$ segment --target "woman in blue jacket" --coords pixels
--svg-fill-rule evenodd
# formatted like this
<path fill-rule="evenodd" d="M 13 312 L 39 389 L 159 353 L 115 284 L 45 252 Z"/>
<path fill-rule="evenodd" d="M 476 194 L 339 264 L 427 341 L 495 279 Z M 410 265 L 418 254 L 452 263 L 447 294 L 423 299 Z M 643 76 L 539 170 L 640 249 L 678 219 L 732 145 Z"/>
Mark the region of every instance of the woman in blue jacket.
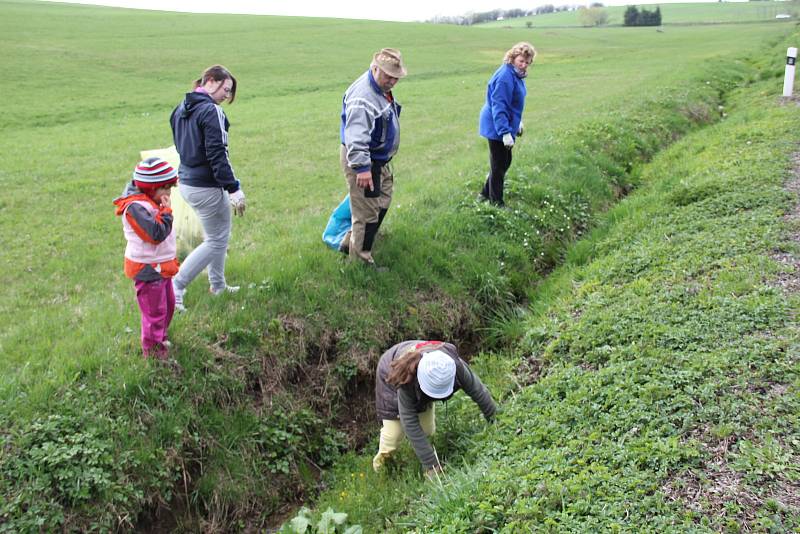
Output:
<path fill-rule="evenodd" d="M 179 190 L 181 195 L 197 214 L 203 228 L 204 242 L 187 256 L 173 280 L 176 310 L 184 311 L 184 294 L 189 283 L 207 267 L 211 293 L 215 295 L 238 291 L 240 287 L 227 285 L 225 274 L 225 259 L 231 232 L 231 205 L 238 215 L 243 215 L 245 207 L 244 194 L 231 166 L 228 154 L 228 135 L 229 123 L 221 107 L 224 101 L 233 102 L 236 96 L 237 82 L 227 69 L 219 64 L 206 69 L 171 115 L 170 122 L 177 151 L 180 155 Z"/>
<path fill-rule="evenodd" d="M 490 156 L 490 170 L 481 194 L 484 199 L 500 206 L 504 205 L 503 192 L 505 175 L 512 161 L 512 150 L 517 136 L 521 136 L 523 132 L 522 116 L 527 91 L 524 80 L 527 75 L 527 69 L 535 59 L 536 51 L 530 43 L 520 42 L 507 51 L 502 64 L 488 82 L 486 100 L 480 114 L 479 133 L 488 140 Z"/>

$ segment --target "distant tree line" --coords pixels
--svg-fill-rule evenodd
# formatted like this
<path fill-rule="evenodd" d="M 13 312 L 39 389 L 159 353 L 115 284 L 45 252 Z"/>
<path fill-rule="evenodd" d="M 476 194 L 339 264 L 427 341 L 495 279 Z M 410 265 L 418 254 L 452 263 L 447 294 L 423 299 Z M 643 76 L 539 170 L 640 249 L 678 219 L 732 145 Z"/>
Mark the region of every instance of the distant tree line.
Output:
<path fill-rule="evenodd" d="M 574 5 L 555 6 L 552 4 L 547 4 L 535 8 L 531 10 L 519 9 L 511 9 L 505 10 L 499 9 L 483 12 L 471 13 L 461 16 L 452 16 L 436 17 L 428 21 L 434 23 L 445 24 L 470 25 L 494 21 L 501 19 L 507 19 L 566 11 L 575 11 L 580 6 Z"/>
<path fill-rule="evenodd" d="M 608 13 L 603 8 L 601 3 L 592 3 L 589 8 L 581 6 L 578 10 L 578 19 L 581 25 L 585 27 L 601 26 L 607 24 L 608 20 Z"/>
<path fill-rule="evenodd" d="M 640 10 L 635 6 L 628 6 L 624 14 L 624 26 L 660 26 L 662 21 L 660 7 L 656 7 L 655 11 L 649 11 L 643 8 Z"/>

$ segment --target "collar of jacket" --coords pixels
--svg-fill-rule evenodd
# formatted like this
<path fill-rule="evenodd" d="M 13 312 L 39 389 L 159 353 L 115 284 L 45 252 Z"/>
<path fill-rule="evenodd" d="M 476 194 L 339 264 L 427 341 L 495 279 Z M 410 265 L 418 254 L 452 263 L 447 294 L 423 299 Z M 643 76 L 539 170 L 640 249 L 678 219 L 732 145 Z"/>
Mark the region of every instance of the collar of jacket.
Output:
<path fill-rule="evenodd" d="M 370 67 L 367 72 L 370 84 L 374 91 L 376 91 L 379 95 L 383 96 L 386 94 L 380 87 L 375 80 L 372 71 Z M 391 94 L 391 90 L 390 92 L 387 94 Z"/>
<path fill-rule="evenodd" d="M 192 114 L 194 110 L 204 103 L 216 104 L 213 98 L 206 92 L 193 91 L 186 93 L 183 103 L 182 104 L 181 116 L 186 117 Z"/>
<path fill-rule="evenodd" d="M 400 359 L 406 356 L 412 352 L 418 351 L 422 354 L 431 351 L 439 349 L 444 345 L 444 341 L 421 341 L 421 342 L 413 344 L 403 350 L 403 352 L 395 359 Z"/>
<path fill-rule="evenodd" d="M 516 68 L 510 63 L 505 63 L 506 67 L 510 69 L 516 78 L 521 79 L 519 80 L 524 80 L 525 77 L 527 77 L 527 72 L 525 76 L 520 76 L 518 73 Z"/>
<path fill-rule="evenodd" d="M 149 197 L 143 193 L 138 193 L 125 197 L 120 197 L 112 202 L 117 206 L 116 215 L 122 215 L 127 207 L 132 203 L 138 201 L 146 202 L 157 209 L 158 209 L 158 205 Z"/>

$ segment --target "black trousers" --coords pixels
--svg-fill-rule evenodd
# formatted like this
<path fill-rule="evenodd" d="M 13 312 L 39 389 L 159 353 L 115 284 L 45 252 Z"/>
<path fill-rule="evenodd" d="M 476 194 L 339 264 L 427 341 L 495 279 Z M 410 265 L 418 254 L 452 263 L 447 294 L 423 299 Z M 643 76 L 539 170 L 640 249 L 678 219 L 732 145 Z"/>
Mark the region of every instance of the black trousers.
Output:
<path fill-rule="evenodd" d="M 504 205 L 503 195 L 504 187 L 504 180 L 506 173 L 510 166 L 512 161 L 512 149 L 504 146 L 503 142 L 490 139 L 488 139 L 489 150 L 490 154 L 490 170 L 481 194 L 484 198 L 497 205 Z"/>

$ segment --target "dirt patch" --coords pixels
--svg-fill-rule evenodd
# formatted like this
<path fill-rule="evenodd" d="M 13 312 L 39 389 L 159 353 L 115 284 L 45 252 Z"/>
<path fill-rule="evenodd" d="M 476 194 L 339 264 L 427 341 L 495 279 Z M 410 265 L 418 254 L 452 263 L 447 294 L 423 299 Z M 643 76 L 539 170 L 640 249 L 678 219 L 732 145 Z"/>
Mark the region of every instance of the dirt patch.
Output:
<path fill-rule="evenodd" d="M 784 214 L 783 219 L 789 229 L 789 239 L 800 247 L 800 152 L 793 154 L 792 163 L 792 175 L 785 185 L 785 190 L 794 196 L 794 202 L 791 208 Z M 780 251 L 776 251 L 771 256 L 774 260 L 787 267 L 778 276 L 772 285 L 781 289 L 786 293 L 800 293 L 800 257 L 795 253 Z"/>
<path fill-rule="evenodd" d="M 727 458 L 730 446 L 735 442 L 736 438 L 727 438 L 715 443 L 705 445 L 711 454 L 711 459 L 701 465 L 699 469 L 692 469 L 672 478 L 662 488 L 667 498 L 680 503 L 686 508 L 701 516 L 709 516 L 723 520 L 729 516 L 730 504 L 735 503 L 740 511 L 735 517 L 736 522 L 744 527 L 755 519 L 755 513 L 762 505 L 762 498 L 750 491 L 742 482 L 742 476 L 729 465 Z"/>
<path fill-rule="evenodd" d="M 779 105 L 788 105 L 792 104 L 800 107 L 800 95 L 794 95 L 789 97 L 783 97 L 783 96 L 779 98 Z"/>
<path fill-rule="evenodd" d="M 544 363 L 540 356 L 541 355 L 531 355 L 530 357 L 522 360 L 522 361 L 515 371 L 515 375 L 521 387 L 529 386 L 537 382 L 543 373 L 544 367 Z"/>
<path fill-rule="evenodd" d="M 792 175 L 785 185 L 785 189 L 795 197 L 795 202 L 792 208 L 785 214 L 784 219 L 793 229 L 791 233 L 791 237 L 795 242 L 800 242 L 800 152 L 794 154 L 792 161 Z"/>
<path fill-rule="evenodd" d="M 714 114 L 711 107 L 708 105 L 700 103 L 693 104 L 687 104 L 680 109 L 680 113 L 694 123 L 702 125 L 711 123 L 714 119 Z"/>
<path fill-rule="evenodd" d="M 687 471 L 670 479 L 661 489 L 671 501 L 677 501 L 690 510 L 702 516 L 708 515 L 718 518 L 726 517 L 726 506 L 730 503 L 736 503 L 743 512 L 736 519 L 742 523 L 751 521 L 755 516 L 751 513 L 756 510 L 761 502 L 760 497 L 746 490 L 742 483 L 742 476 L 728 465 L 727 457 L 731 446 L 737 441 L 737 437 L 731 436 L 715 442 L 709 439 L 711 434 L 708 427 L 693 433 L 702 442 L 710 457 L 700 468 Z"/>
<path fill-rule="evenodd" d="M 777 277 L 770 285 L 780 288 L 786 293 L 796 293 L 800 292 L 800 260 L 792 254 L 777 252 L 771 255 L 772 259 L 788 267 L 785 271 L 781 272 Z"/>
<path fill-rule="evenodd" d="M 759 514 L 765 507 L 777 510 L 797 509 L 800 505 L 800 483 L 779 476 L 779 480 L 766 481 L 758 486 L 745 483 L 742 474 L 730 465 L 731 453 L 737 443 L 743 439 L 752 440 L 753 436 L 729 436 L 720 439 L 713 436 L 711 428 L 707 426 L 692 433 L 691 438 L 701 442 L 708 459 L 697 468 L 688 470 L 672 477 L 662 486 L 662 490 L 669 500 L 677 503 L 697 514 L 697 518 L 710 517 L 721 526 L 733 519 L 744 532 L 751 531 L 755 525 Z"/>

